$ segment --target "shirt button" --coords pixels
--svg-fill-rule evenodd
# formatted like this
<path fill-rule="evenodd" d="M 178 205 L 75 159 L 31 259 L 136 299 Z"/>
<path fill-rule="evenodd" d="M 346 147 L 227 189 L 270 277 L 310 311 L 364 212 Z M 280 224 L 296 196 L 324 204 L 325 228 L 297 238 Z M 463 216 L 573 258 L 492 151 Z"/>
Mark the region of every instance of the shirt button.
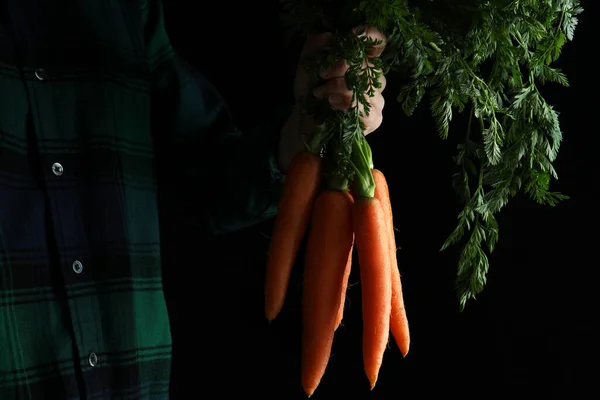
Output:
<path fill-rule="evenodd" d="M 79 274 L 82 272 L 83 268 L 83 266 L 81 262 L 77 260 L 76 260 L 72 263 L 72 267 L 73 271 L 77 274 Z"/>
<path fill-rule="evenodd" d="M 52 166 L 52 172 L 57 176 L 61 176 L 63 173 L 63 166 L 59 163 L 54 163 Z"/>
<path fill-rule="evenodd" d="M 40 68 L 36 69 L 35 69 L 34 73 L 37 79 L 41 81 L 45 81 L 47 79 L 47 75 L 45 70 Z"/>
<path fill-rule="evenodd" d="M 92 367 L 96 366 L 98 362 L 98 358 L 96 354 L 92 352 L 92 353 L 89 354 L 88 361 L 89 365 Z"/>

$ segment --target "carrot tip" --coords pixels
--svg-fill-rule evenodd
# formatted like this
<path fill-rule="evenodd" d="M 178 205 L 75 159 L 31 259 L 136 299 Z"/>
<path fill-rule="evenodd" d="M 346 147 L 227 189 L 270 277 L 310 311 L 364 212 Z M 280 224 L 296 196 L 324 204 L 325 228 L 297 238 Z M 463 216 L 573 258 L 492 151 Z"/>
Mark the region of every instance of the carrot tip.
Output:
<path fill-rule="evenodd" d="M 373 390 L 376 385 L 376 384 L 378 377 L 376 376 L 372 376 L 374 377 L 369 378 L 370 386 L 370 390 Z"/>
<path fill-rule="evenodd" d="M 269 323 L 273 321 L 277 316 L 277 313 L 270 312 L 266 312 L 265 315 L 266 319 L 270 322 Z"/>
<path fill-rule="evenodd" d="M 409 344 L 404 344 L 401 346 L 399 345 L 398 347 L 401 353 L 404 358 L 408 355 L 409 351 Z"/>
<path fill-rule="evenodd" d="M 304 388 L 306 395 L 307 393 L 307 398 L 309 398 L 314 394 L 315 388 L 311 388 L 311 389 Z"/>

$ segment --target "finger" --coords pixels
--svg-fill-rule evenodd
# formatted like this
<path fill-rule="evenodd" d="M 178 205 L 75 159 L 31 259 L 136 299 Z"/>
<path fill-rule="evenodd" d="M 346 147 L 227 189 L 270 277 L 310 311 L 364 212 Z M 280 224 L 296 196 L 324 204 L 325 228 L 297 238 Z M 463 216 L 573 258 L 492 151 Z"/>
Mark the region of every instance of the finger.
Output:
<path fill-rule="evenodd" d="M 385 106 L 385 99 L 383 95 L 379 92 L 375 96 L 371 97 L 370 103 L 372 106 L 374 108 L 380 112 L 382 112 Z"/>
<path fill-rule="evenodd" d="M 341 111 L 345 111 L 349 109 L 351 105 L 352 101 L 352 96 L 336 94 L 333 94 L 328 97 L 328 101 L 329 103 L 332 107 Z"/>
<path fill-rule="evenodd" d="M 380 92 L 377 92 L 372 98 L 365 94 L 365 97 L 370 105 L 369 111 L 369 115 L 366 115 L 364 107 L 362 103 L 358 104 L 360 110 L 363 114 L 362 118 L 364 123 L 369 126 L 373 130 L 381 124 L 382 118 L 382 112 L 385 105 L 385 99 Z M 341 93 L 332 93 L 326 96 L 330 105 L 338 110 L 345 111 L 351 106 L 353 99 L 352 92 L 348 92 Z"/>
<path fill-rule="evenodd" d="M 330 68 L 320 73 L 321 78 L 325 79 L 338 78 L 344 77 L 346 73 L 349 68 L 347 61 L 343 59 L 337 62 Z M 381 73 L 378 79 L 381 84 L 381 88 L 378 90 L 383 91 L 385 88 L 387 83 L 386 79 L 381 70 L 377 70 Z M 363 63 L 363 68 L 366 68 L 366 60 Z M 369 64 L 372 68 L 373 65 L 370 62 Z"/>
<path fill-rule="evenodd" d="M 349 66 L 345 59 L 341 59 L 334 64 L 329 68 L 325 70 L 320 73 L 321 78 L 326 79 L 334 78 L 343 77 L 349 68 Z"/>
<path fill-rule="evenodd" d="M 387 84 L 387 80 L 385 76 L 382 71 L 383 70 L 378 69 L 379 75 L 378 80 L 381 84 L 381 88 L 378 88 L 379 91 L 382 92 L 384 91 Z M 366 68 L 367 64 L 367 62 L 365 61 L 363 61 L 363 69 Z M 369 67 L 373 67 L 373 63 L 369 63 Z M 370 83 L 371 82 L 371 78 L 369 78 Z"/>
<path fill-rule="evenodd" d="M 313 94 L 318 98 L 327 99 L 330 105 L 338 110 L 345 111 L 350 107 L 354 93 L 348 89 L 345 82 L 345 78 L 341 77 L 332 79 L 314 89 Z"/>
<path fill-rule="evenodd" d="M 381 118 L 383 109 L 385 105 L 385 98 L 378 92 L 374 97 L 365 96 L 369 104 L 370 104 L 369 115 L 366 115 L 363 104 L 359 104 L 359 110 L 364 113 L 362 118 L 364 123 L 372 127 L 381 125 L 382 116 Z M 351 105 L 353 96 L 350 94 L 348 95 L 332 94 L 328 96 L 328 100 L 331 106 L 342 111 L 346 111 Z"/>
<path fill-rule="evenodd" d="M 329 68 L 325 70 L 320 73 L 321 78 L 326 79 L 341 77 L 345 76 L 345 75 L 349 68 L 348 62 L 344 59 L 341 59 L 334 64 Z M 363 69 L 367 67 L 367 62 L 368 61 L 364 60 L 362 66 Z M 369 62 L 368 65 L 373 68 L 373 64 Z M 381 69 L 377 71 L 382 72 Z"/>
<path fill-rule="evenodd" d="M 381 87 L 379 88 L 379 92 L 382 93 L 385 89 L 387 84 L 387 80 L 384 74 L 382 73 L 379 77 L 379 82 L 381 83 Z"/>
<path fill-rule="evenodd" d="M 343 77 L 337 77 L 329 80 L 323 84 L 317 87 L 313 90 L 313 94 L 315 97 L 323 99 L 328 97 L 333 94 L 336 94 L 347 97 L 352 97 L 352 91 L 349 90 Z"/>
<path fill-rule="evenodd" d="M 383 108 L 385 101 L 381 95 L 380 98 L 374 100 L 370 102 L 371 106 L 368 116 L 364 111 L 364 107 L 361 106 L 361 110 L 363 110 L 363 115 L 361 119 L 365 128 L 363 132 L 366 135 L 370 133 L 379 128 L 383 121 Z"/>
<path fill-rule="evenodd" d="M 367 116 L 364 112 L 364 108 L 362 104 L 360 105 L 360 109 L 364 114 L 366 118 L 367 117 L 371 117 L 371 114 L 376 113 L 380 113 L 383 111 L 385 104 L 385 99 L 380 93 L 376 93 L 373 97 L 369 97 L 368 95 L 364 95 L 370 105 L 369 116 Z"/>
<path fill-rule="evenodd" d="M 369 117 L 368 116 L 366 120 L 363 119 L 363 124 L 365 128 L 363 131 L 363 135 L 367 135 L 378 129 L 381 125 L 383 121 L 383 116 L 381 112 L 376 112 L 378 113 L 371 113 Z"/>
<path fill-rule="evenodd" d="M 380 84 L 380 88 L 376 89 L 380 92 L 382 92 L 384 91 L 387 84 L 387 80 L 384 74 L 379 71 L 380 73 L 377 79 L 377 80 Z M 369 78 L 371 82 L 372 79 L 373 78 Z"/>
<path fill-rule="evenodd" d="M 365 35 L 369 37 L 375 41 L 382 41 L 378 44 L 370 47 L 368 53 L 368 57 L 379 57 L 383 52 L 385 48 L 387 43 L 387 39 L 385 35 L 375 27 L 370 27 L 365 25 L 361 25 L 353 28 L 354 33 L 360 28 L 365 29 Z"/>

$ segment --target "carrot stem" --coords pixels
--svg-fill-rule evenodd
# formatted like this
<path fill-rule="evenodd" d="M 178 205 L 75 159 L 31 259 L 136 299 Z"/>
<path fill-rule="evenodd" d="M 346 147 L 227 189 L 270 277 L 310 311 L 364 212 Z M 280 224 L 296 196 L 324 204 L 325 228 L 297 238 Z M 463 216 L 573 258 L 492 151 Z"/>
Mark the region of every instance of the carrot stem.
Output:
<path fill-rule="evenodd" d="M 326 130 L 326 124 L 319 124 L 314 127 L 312 132 L 305 143 L 306 149 L 309 152 L 320 153 L 320 152 L 324 145 L 332 136 L 332 132 Z"/>
<path fill-rule="evenodd" d="M 354 140 L 351 159 L 352 159 L 352 165 L 355 171 L 356 175 L 354 182 L 356 192 L 359 197 L 364 198 L 374 198 L 375 184 L 371 169 L 372 164 L 373 166 L 372 153 L 369 144 L 363 136 Z"/>
<path fill-rule="evenodd" d="M 340 175 L 329 175 L 326 180 L 327 182 L 326 186 L 328 190 L 335 190 L 344 192 L 348 190 L 348 188 L 349 182 L 347 178 L 343 177 Z"/>

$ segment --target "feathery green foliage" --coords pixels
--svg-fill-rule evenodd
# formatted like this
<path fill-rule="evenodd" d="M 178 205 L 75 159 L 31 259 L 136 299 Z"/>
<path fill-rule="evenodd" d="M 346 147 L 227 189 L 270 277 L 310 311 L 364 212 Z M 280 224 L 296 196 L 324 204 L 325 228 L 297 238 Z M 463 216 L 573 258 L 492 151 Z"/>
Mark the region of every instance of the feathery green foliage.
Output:
<path fill-rule="evenodd" d="M 324 109 L 321 103 L 306 104 L 313 114 L 321 117 L 321 129 L 340 133 L 341 140 L 335 143 L 336 154 L 349 157 L 336 157 L 335 166 L 350 179 L 352 143 L 361 132 L 361 107 L 367 114 L 370 106 L 365 97 L 377 87 L 379 74 L 402 73 L 406 78 L 397 98 L 406 114 L 410 115 L 426 96 L 441 139 L 448 138 L 454 113 L 469 109 L 469 124 L 462 143 L 454 159 L 458 168 L 452 183 L 464 205 L 455 228 L 442 246 L 442 250 L 454 245 L 462 246 L 458 262 L 457 288 L 461 309 L 484 288 L 489 267 L 488 256 L 497 245 L 499 229 L 495 216 L 519 191 L 524 191 L 536 202 L 552 206 L 568 197 L 550 190 L 550 181 L 558 178 L 552 163 L 557 157 L 562 138 L 558 112 L 546 102 L 539 90 L 540 85 L 551 82 L 568 87 L 567 77 L 552 64 L 559 58 L 563 45 L 573 38 L 579 15 L 583 10 L 577 0 L 282 0 L 282 18 L 292 32 L 329 31 L 334 34 L 330 45 L 322 52 L 309 56 L 305 62 L 314 79 L 318 81 L 318 71 L 344 57 L 351 68 L 346 75 L 347 86 L 356 93 L 354 106 L 344 113 Z M 387 35 L 386 51 L 363 70 L 371 40 L 352 33 L 351 28 L 360 25 L 375 26 Z"/>

